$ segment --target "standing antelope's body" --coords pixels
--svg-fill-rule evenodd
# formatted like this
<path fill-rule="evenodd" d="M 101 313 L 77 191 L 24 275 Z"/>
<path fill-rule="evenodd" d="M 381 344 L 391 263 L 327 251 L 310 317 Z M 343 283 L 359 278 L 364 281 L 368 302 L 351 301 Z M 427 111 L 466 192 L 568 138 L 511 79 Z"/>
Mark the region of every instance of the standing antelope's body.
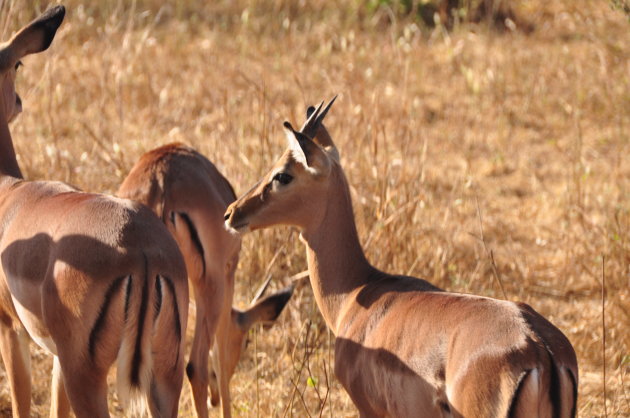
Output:
<path fill-rule="evenodd" d="M 119 395 L 141 410 L 147 408 L 154 417 L 175 417 L 183 379 L 183 346 L 182 329 L 186 328 L 188 291 L 184 261 L 174 240 L 156 216 L 141 205 L 130 201 L 102 195 L 84 193 L 59 182 L 30 182 L 22 180 L 7 123 L 21 110 L 21 102 L 14 89 L 16 62 L 25 55 L 46 49 L 63 19 L 64 8 L 59 6 L 50 10 L 22 30 L 6 44 L 0 46 L 0 73 L 2 77 L 2 94 L 0 98 L 0 329 L 0 349 L 11 389 L 13 416 L 29 417 L 31 390 L 27 333 L 36 342 L 54 355 L 51 416 L 69 416 L 70 406 L 78 417 L 107 417 L 107 371 L 117 361 Z"/>
<path fill-rule="evenodd" d="M 326 322 L 337 337 L 335 351 L 335 372 L 363 417 L 434 417 L 438 416 L 471 417 L 566 417 L 575 415 L 578 373 L 575 353 L 568 339 L 555 327 L 527 305 L 488 298 L 442 291 L 424 280 L 387 274 L 371 266 L 364 255 L 357 234 L 348 184 L 338 160 L 338 153 L 328 133 L 321 123 L 331 104 L 320 114 L 318 108 L 299 133 L 285 122 L 290 148 L 262 181 L 249 192 L 232 204 L 226 213 L 226 226 L 236 231 L 247 231 L 282 223 L 301 227 L 301 240 L 306 244 L 309 273 L 316 300 Z"/>
<path fill-rule="evenodd" d="M 177 241 L 185 259 L 190 281 L 193 287 L 197 311 L 193 343 L 189 362 L 186 370 L 191 383 L 197 414 L 201 417 L 207 417 L 207 389 L 210 382 L 212 390 L 212 404 L 216 406 L 220 394 L 223 417 L 230 416 L 229 382 L 240 356 L 243 337 L 254 322 L 274 321 L 292 294 L 288 290 L 266 298 L 246 312 L 231 310 L 234 290 L 234 275 L 238 261 L 241 242 L 239 237 L 226 231 L 223 224 L 223 214 L 230 203 L 235 200 L 235 194 L 230 184 L 207 158 L 190 148 L 179 144 L 171 144 L 150 151 L 143 155 L 120 186 L 118 195 L 138 201 L 148 206 L 162 219 Z M 208 372 L 208 355 L 214 339 L 215 374 Z"/>

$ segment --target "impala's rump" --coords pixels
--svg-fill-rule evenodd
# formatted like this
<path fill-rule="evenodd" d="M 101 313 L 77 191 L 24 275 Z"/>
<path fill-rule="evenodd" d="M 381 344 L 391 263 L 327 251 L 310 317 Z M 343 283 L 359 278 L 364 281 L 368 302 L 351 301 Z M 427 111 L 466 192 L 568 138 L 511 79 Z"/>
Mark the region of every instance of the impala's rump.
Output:
<path fill-rule="evenodd" d="M 183 374 L 182 356 L 180 352 L 182 330 L 186 321 L 186 311 L 181 312 L 179 307 L 187 298 L 184 264 L 176 244 L 159 219 L 141 205 L 126 200 L 100 195 L 79 192 L 61 183 L 24 182 L 13 188 L 9 203 L 12 210 L 1 214 L 8 221 L 0 245 L 0 252 L 6 285 L 10 291 L 16 314 L 13 320 L 23 324 L 33 339 L 59 357 L 63 364 L 81 358 L 87 359 L 93 372 L 104 375 L 114 362 L 118 361 L 118 383 L 121 400 L 128 399 L 139 411 L 158 401 L 149 399 L 152 382 L 156 376 L 156 357 L 169 368 L 165 373 L 177 382 L 177 374 Z M 167 354 L 161 353 L 170 346 Z M 105 220 L 107 228 L 102 227 Z"/>

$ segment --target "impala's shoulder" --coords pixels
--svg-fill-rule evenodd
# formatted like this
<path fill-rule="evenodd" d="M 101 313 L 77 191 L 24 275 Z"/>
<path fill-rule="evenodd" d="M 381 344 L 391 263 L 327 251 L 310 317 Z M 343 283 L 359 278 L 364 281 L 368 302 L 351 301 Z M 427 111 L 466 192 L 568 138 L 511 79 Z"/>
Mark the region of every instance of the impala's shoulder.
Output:
<path fill-rule="evenodd" d="M 395 294 L 415 292 L 442 292 L 444 291 L 425 280 L 418 278 L 406 276 L 389 275 L 382 273 L 380 277 L 364 286 L 359 293 L 359 297 L 365 297 L 388 293 Z"/>
<path fill-rule="evenodd" d="M 367 308 L 378 302 L 389 305 L 395 300 L 400 301 L 418 297 L 430 297 L 430 294 L 437 292 L 442 293 L 442 290 L 425 280 L 413 277 L 388 275 L 384 273 L 380 273 L 378 278 L 371 281 L 366 285 L 358 289 L 355 300 L 360 305 Z"/>

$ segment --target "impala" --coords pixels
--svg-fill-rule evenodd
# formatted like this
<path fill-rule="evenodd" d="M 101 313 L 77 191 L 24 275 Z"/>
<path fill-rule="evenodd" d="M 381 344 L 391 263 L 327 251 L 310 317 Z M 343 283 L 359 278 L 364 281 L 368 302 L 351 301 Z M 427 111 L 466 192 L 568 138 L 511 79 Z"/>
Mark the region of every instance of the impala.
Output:
<path fill-rule="evenodd" d="M 65 8 L 58 6 L 50 9 L 0 46 L 0 258 L 0 349 L 11 391 L 13 417 L 29 417 L 31 389 L 28 344 L 29 336 L 40 346 L 54 355 L 51 416 L 68 416 L 71 408 L 78 417 L 108 417 L 106 374 L 113 363 L 117 363 L 118 396 L 141 411 L 146 410 L 156 417 L 176 417 L 184 371 L 182 330 L 186 328 L 188 291 L 184 261 L 175 241 L 157 217 L 142 205 L 125 200 L 102 195 L 83 193 L 63 183 L 23 180 L 17 161 L 8 124 L 21 110 L 21 101 L 15 92 L 16 71 L 22 57 L 47 49 L 64 17 Z"/>
<path fill-rule="evenodd" d="M 234 274 L 238 262 L 241 243 L 240 238 L 226 231 L 223 225 L 223 214 L 228 206 L 236 197 L 230 184 L 209 160 L 191 148 L 175 143 L 155 149 L 144 154 L 132 169 L 118 190 L 118 196 L 128 198 L 145 204 L 161 218 L 175 238 L 184 256 L 189 278 L 193 288 L 196 307 L 196 318 L 192 348 L 186 371 L 191 384 L 197 416 L 208 417 L 207 401 L 209 378 L 213 389 L 212 404 L 216 405 L 220 394 L 223 417 L 230 417 L 230 405 L 229 382 L 241 353 L 240 349 L 235 352 L 235 347 L 240 347 L 244 336 L 253 323 L 275 319 L 271 313 L 279 314 L 290 296 L 269 298 L 252 308 L 252 312 L 239 312 L 231 309 L 234 290 Z M 207 357 L 215 339 L 213 360 L 217 363 L 213 374 L 209 374 Z M 267 308 L 272 305 L 277 309 L 270 312 Z"/>
<path fill-rule="evenodd" d="M 279 224 L 293 225 L 301 229 L 301 239 L 306 246 L 309 275 L 317 304 L 327 324 L 336 336 L 335 351 L 335 373 L 363 417 L 461 416 L 466 417 L 566 417 L 575 415 L 578 375 L 576 356 L 568 339 L 553 325 L 527 305 L 471 295 L 446 292 L 421 279 L 388 274 L 378 270 L 368 262 L 361 247 L 356 229 L 348 183 L 339 161 L 339 153 L 322 122 L 334 99 L 325 108 L 309 109 L 310 116 L 299 132 L 287 122 L 283 123 L 290 147 L 261 181 L 229 207 L 225 215 L 227 228 L 242 233 Z"/>

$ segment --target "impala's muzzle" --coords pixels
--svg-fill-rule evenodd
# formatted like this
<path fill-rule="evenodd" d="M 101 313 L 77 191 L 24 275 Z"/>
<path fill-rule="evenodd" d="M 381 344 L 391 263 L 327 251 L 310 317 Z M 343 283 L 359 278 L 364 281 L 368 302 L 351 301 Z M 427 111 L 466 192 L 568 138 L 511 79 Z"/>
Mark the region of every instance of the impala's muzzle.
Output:
<path fill-rule="evenodd" d="M 242 233 L 247 232 L 248 228 L 248 223 L 245 216 L 243 216 L 243 212 L 237 206 L 239 199 L 230 205 L 227 209 L 224 216 L 225 224 L 226 229 L 231 232 L 236 233 Z"/>
<path fill-rule="evenodd" d="M 224 215 L 225 225 L 226 229 L 234 233 L 245 233 L 251 231 L 251 218 L 256 215 L 264 204 L 263 198 L 265 190 L 259 182 L 253 186 L 250 190 L 229 205 Z"/>

